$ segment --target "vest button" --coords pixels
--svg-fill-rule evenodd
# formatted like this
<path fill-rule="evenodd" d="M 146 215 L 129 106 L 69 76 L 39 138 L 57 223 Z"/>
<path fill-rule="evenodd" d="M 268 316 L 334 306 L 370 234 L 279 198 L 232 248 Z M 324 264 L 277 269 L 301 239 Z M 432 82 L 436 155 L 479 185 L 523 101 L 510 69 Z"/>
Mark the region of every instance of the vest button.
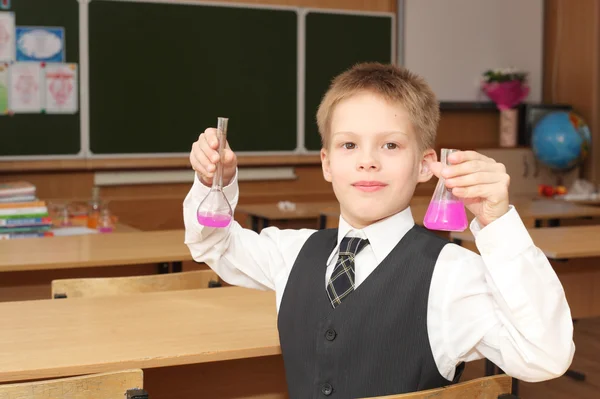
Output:
<path fill-rule="evenodd" d="M 325 338 L 329 341 L 333 341 L 337 335 L 335 330 L 331 329 L 329 329 L 326 331 Z"/>
<path fill-rule="evenodd" d="M 325 396 L 328 396 L 332 394 L 333 390 L 332 386 L 329 384 L 327 383 L 322 386 L 321 391 Z"/>

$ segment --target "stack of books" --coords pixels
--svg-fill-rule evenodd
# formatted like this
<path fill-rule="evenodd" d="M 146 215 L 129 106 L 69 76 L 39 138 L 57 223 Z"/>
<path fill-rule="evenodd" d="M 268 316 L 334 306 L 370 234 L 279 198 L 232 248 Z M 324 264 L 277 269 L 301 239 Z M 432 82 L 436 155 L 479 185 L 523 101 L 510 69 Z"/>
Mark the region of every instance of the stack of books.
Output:
<path fill-rule="evenodd" d="M 45 202 L 39 200 L 36 196 L 36 188 L 33 184 L 26 182 L 20 181 L 16 182 L 0 183 L 0 240 L 52 236 L 53 234 L 50 230 L 52 227 L 52 220 L 48 212 L 48 208 Z"/>

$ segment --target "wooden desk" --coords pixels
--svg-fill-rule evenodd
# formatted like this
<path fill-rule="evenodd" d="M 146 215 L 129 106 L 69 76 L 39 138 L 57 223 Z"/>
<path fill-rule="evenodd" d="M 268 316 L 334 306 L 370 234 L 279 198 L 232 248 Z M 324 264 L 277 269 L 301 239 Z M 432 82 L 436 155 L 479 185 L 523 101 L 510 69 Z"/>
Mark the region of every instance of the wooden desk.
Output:
<path fill-rule="evenodd" d="M 114 234 L 97 234 L 63 237 L 50 237 L 16 240 L 6 240 L 0 241 L 0 272 L 13 271 L 38 270 L 72 268 L 153 263 L 180 262 L 186 260 L 192 260 L 189 250 L 184 243 L 184 230 L 172 230 L 168 231 L 133 232 Z"/>
<path fill-rule="evenodd" d="M 322 208 L 320 212 L 320 228 L 337 228 L 339 223 L 339 218 L 340 214 L 339 205 Z M 410 209 L 415 223 L 422 226 L 429 204 L 429 202 L 417 201 L 419 202 L 411 202 Z M 467 210 L 467 215 L 469 222 L 472 220 L 473 216 Z"/>
<path fill-rule="evenodd" d="M 579 204 L 568 202 L 549 199 L 523 200 L 518 199 L 514 203 L 517 210 L 523 219 L 528 218 L 534 219 L 535 223 L 535 227 L 541 227 L 543 222 L 547 221 L 549 226 L 555 226 L 559 225 L 561 220 L 585 218 L 596 218 L 600 217 L 600 207 Z"/>
<path fill-rule="evenodd" d="M 532 229 L 528 230 L 536 246 L 540 248 L 549 259 L 562 283 L 570 306 L 573 318 L 600 317 L 600 259 L 600 225 L 592 226 L 551 227 Z M 451 239 L 461 245 L 477 252 L 473 236 L 469 231 L 459 233 L 451 233 Z"/>
<path fill-rule="evenodd" d="M 144 368 L 144 386 L 152 399 L 219 398 L 244 398 L 285 399 L 286 387 L 276 324 L 275 293 L 234 287 L 155 293 L 117 297 L 0 303 L 0 310 L 3 320 L 0 337 L 0 383 L 49 378 L 136 368 Z"/>
<path fill-rule="evenodd" d="M 541 199 L 534 200 L 521 198 L 516 198 L 513 203 L 527 228 L 540 227 L 546 222 L 551 226 L 558 226 L 561 220 L 574 220 L 582 218 L 600 218 L 600 207 L 581 205 L 562 201 Z M 339 216 L 339 207 L 328 206 L 321 209 L 321 216 L 323 221 L 320 227 L 337 227 Z M 422 225 L 429 204 L 421 199 L 417 201 L 411 201 L 411 211 L 416 224 Z M 474 216 L 468 211 L 466 212 L 470 223 Z"/>
<path fill-rule="evenodd" d="M 236 208 L 236 212 L 241 212 L 247 214 L 251 219 L 251 226 L 252 230 L 257 231 L 270 225 L 273 221 L 292 220 L 309 220 L 316 223 L 320 216 L 322 209 L 332 207 L 338 206 L 337 202 L 327 201 L 329 202 L 317 202 L 295 203 L 297 209 L 293 210 L 280 210 L 277 203 L 265 204 L 240 205 Z"/>
<path fill-rule="evenodd" d="M 182 262 L 193 263 L 189 250 L 184 243 L 184 230 L 170 230 L 172 231 L 129 232 L 61 237 L 50 237 L 0 241 L 0 301 L 50 298 L 50 284 L 53 279 L 96 277 L 112 277 L 132 275 L 143 275 L 168 272 L 170 267 L 174 273 L 182 270 Z"/>

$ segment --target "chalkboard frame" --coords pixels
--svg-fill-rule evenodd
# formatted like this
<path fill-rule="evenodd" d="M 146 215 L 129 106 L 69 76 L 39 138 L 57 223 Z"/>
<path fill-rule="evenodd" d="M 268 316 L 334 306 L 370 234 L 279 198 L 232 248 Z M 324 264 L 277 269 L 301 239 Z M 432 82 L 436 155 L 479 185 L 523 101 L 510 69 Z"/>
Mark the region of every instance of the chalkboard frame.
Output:
<path fill-rule="evenodd" d="M 108 2 L 170 4 L 176 5 L 197 6 L 201 7 L 211 6 L 223 8 L 234 8 L 289 11 L 296 13 L 297 23 L 297 39 L 296 43 L 297 63 L 297 73 L 296 100 L 297 104 L 296 117 L 296 149 L 289 151 L 236 151 L 238 155 L 259 156 L 268 156 L 297 155 L 306 153 L 298 147 L 298 143 L 302 143 L 301 139 L 299 115 L 303 115 L 301 105 L 303 108 L 303 93 L 300 66 L 304 62 L 301 60 L 303 49 L 301 45 L 304 34 L 300 16 L 301 8 L 296 6 L 220 2 L 208 1 L 183 1 L 179 0 L 175 1 L 163 0 L 84 0 L 88 3 L 92 1 L 97 2 L 101 1 Z M 91 139 L 89 125 L 89 93 L 86 93 L 87 97 L 86 102 L 88 119 L 87 119 L 85 149 L 88 159 L 98 160 L 99 159 L 123 159 L 172 158 L 188 156 L 190 152 L 146 153 L 128 153 L 106 154 L 108 153 L 97 154 L 92 151 L 90 143 Z M 86 58 L 82 61 L 89 67 L 89 50 L 87 49 L 80 53 L 85 54 Z M 87 17 L 84 22 L 86 29 L 86 35 L 90 32 Z M 89 46 L 89 37 L 86 37 L 85 46 Z M 86 82 L 88 89 L 90 82 Z M 191 148 L 192 142 L 189 143 Z"/>

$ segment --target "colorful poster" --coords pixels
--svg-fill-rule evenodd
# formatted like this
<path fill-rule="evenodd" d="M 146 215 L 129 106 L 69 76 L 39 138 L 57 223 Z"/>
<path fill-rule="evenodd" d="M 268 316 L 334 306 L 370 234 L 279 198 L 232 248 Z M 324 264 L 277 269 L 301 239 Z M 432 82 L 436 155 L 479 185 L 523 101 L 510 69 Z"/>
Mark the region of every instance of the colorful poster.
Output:
<path fill-rule="evenodd" d="M 0 12 L 0 62 L 11 62 L 15 60 L 15 16 L 13 12 Z"/>
<path fill-rule="evenodd" d="M 10 9 L 10 0 L 1 0 L 0 4 L 0 8 L 3 9 Z"/>
<path fill-rule="evenodd" d="M 16 61 L 23 61 L 54 62 L 64 62 L 65 58 L 64 43 L 65 39 L 64 28 L 58 27 L 36 27 L 16 26 Z"/>
<path fill-rule="evenodd" d="M 0 63 L 0 115 L 7 115 L 9 108 L 9 101 L 8 96 L 9 86 L 8 88 L 9 80 L 8 76 L 9 74 L 8 64 L 4 63 Z"/>
<path fill-rule="evenodd" d="M 9 94 L 10 104 L 10 111 L 16 113 L 39 113 L 42 109 L 42 93 L 43 87 L 41 83 L 42 77 L 42 69 L 40 63 L 28 62 L 10 64 Z"/>
<path fill-rule="evenodd" d="M 44 67 L 45 94 L 44 92 L 45 106 L 44 108 L 46 113 L 65 113 L 69 114 L 76 113 L 78 109 L 78 105 L 77 64 L 69 63 L 49 63 Z"/>

